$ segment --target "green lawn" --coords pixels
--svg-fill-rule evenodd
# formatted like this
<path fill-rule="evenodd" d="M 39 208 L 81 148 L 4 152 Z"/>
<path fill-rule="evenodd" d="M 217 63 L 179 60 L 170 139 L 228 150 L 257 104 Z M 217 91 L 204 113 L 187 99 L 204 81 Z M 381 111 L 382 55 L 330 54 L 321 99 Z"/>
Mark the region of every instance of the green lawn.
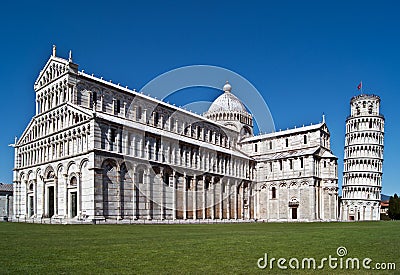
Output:
<path fill-rule="evenodd" d="M 1 262 L 0 273 L 39 274 L 47 273 L 58 274 L 78 273 L 82 274 L 95 273 L 109 274 L 134 273 L 221 273 L 238 273 L 242 274 L 255 273 L 277 273 L 282 271 L 276 267 L 262 270 L 257 267 L 257 260 L 266 253 L 271 257 L 289 259 L 293 257 L 300 259 L 312 257 L 319 260 L 330 255 L 337 257 L 336 251 L 339 246 L 347 247 L 348 254 L 344 257 L 371 258 L 374 262 L 394 262 L 400 274 L 400 254 L 397 246 L 400 240 L 400 222 L 364 222 L 362 223 L 275 223 L 172 225 L 49 225 L 14 223 L 0 223 L 1 242 L 0 246 Z M 325 270 L 312 272 L 324 274 L 338 273 L 347 274 L 350 270 L 330 270 L 327 263 Z M 396 271 L 382 271 L 378 274 L 395 274 Z M 371 270 L 352 272 L 370 274 Z M 299 274 L 311 273 L 310 270 L 303 271 Z M 285 274 L 295 273 L 292 269 Z"/>

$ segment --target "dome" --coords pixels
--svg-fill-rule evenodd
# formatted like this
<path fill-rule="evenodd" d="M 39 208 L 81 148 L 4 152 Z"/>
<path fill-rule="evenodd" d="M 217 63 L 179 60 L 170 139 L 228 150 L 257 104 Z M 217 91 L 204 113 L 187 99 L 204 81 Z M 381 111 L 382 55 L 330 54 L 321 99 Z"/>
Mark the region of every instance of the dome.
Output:
<path fill-rule="evenodd" d="M 247 113 L 247 111 L 245 107 L 241 101 L 234 95 L 230 92 L 231 90 L 231 86 L 228 82 L 223 86 L 224 93 L 221 95 L 213 102 L 208 110 L 208 113 L 223 112 L 243 112 Z"/>

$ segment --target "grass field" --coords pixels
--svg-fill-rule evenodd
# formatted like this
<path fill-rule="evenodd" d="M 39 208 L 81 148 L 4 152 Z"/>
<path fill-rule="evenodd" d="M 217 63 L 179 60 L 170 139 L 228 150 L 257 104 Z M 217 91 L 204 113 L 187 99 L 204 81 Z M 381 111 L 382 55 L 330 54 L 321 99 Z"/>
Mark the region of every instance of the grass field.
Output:
<path fill-rule="evenodd" d="M 267 253 L 269 257 L 289 259 L 293 257 L 300 259 L 312 257 L 319 260 L 330 255 L 337 257 L 336 251 L 339 246 L 346 246 L 348 253 L 346 257 L 369 258 L 373 260 L 371 266 L 378 262 L 395 262 L 398 271 L 382 271 L 378 274 L 391 274 L 400 273 L 400 254 L 398 248 L 400 240 L 400 222 L 364 222 L 362 223 L 276 223 L 173 225 L 49 225 L 14 223 L 0 223 L 1 242 L 0 247 L 1 265 L 0 273 L 37 274 L 64 274 L 73 273 L 86 274 L 90 273 L 101 274 L 139 273 L 143 274 L 178 273 L 217 273 L 221 274 L 232 273 L 248 274 L 253 273 L 282 273 L 276 266 L 272 270 L 268 267 L 262 270 L 257 267 L 257 260 Z M 336 273 L 347 274 L 350 270 L 330 270 L 327 263 L 323 271 L 294 271 L 290 269 L 283 273 L 314 273 L 326 274 Z M 352 273 L 372 274 L 371 270 L 360 270 Z"/>

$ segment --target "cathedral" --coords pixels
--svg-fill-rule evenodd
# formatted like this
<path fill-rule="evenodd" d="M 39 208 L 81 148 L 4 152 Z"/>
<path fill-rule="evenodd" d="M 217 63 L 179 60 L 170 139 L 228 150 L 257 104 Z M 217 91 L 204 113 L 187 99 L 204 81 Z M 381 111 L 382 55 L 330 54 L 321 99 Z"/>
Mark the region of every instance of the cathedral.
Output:
<path fill-rule="evenodd" d="M 68 59 L 57 57 L 55 46 L 53 52 L 34 84 L 36 96 L 36 113 L 21 136 L 14 144 L 15 152 L 13 219 L 32 221 L 51 218 L 54 222 L 129 220 L 239 220 L 286 221 L 333 221 L 338 219 L 338 191 L 337 158 L 330 149 L 330 133 L 324 119 L 320 123 L 282 131 L 258 135 L 253 134 L 253 118 L 244 105 L 234 94 L 234 88 L 227 82 L 223 87 L 221 95 L 213 102 L 206 113 L 199 115 L 78 70 L 78 65 L 73 62 L 71 54 Z"/>

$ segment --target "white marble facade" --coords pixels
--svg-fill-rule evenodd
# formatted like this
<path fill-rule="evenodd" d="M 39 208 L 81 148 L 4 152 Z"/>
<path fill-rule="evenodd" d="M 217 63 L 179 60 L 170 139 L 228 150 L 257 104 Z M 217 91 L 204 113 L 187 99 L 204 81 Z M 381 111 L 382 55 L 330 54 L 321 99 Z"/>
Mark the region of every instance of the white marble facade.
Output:
<path fill-rule="evenodd" d="M 71 56 L 67 59 L 56 57 L 55 49 L 35 83 L 36 101 L 36 113 L 15 145 L 14 193 L 14 218 L 20 219 L 58 218 L 64 221 L 102 219 L 234 219 L 280 221 L 328 221 L 337 219 L 337 159 L 330 150 L 330 135 L 325 122 L 310 126 L 262 135 L 253 136 L 253 118 L 232 91 L 232 87 L 227 83 L 222 94 L 203 116 L 195 114 L 121 86 L 79 71 Z"/>

